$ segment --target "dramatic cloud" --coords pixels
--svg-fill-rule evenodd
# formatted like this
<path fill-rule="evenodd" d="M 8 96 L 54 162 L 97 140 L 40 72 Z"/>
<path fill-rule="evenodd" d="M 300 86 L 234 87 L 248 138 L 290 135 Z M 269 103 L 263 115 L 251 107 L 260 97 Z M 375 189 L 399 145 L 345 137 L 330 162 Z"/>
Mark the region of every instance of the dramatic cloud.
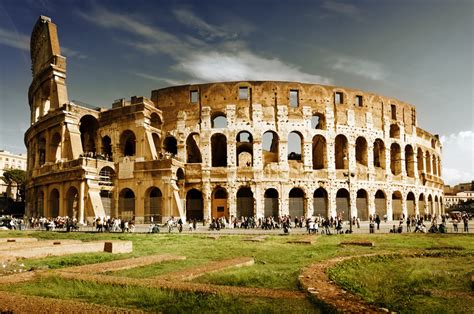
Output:
<path fill-rule="evenodd" d="M 321 6 L 322 8 L 326 10 L 330 13 L 337 15 L 340 15 L 351 18 L 355 20 L 361 20 L 361 13 L 359 9 L 354 5 L 335 1 L 325 1 Z"/>
<path fill-rule="evenodd" d="M 80 11 L 79 15 L 91 22 L 101 26 L 126 32 L 139 37 L 139 41 L 131 40 L 121 37 L 119 41 L 145 53 L 151 54 L 162 53 L 171 57 L 175 62 L 174 69 L 186 75 L 185 79 L 194 82 L 224 81 L 231 80 L 273 80 L 296 81 L 329 84 L 330 80 L 317 75 L 303 72 L 299 67 L 276 58 L 267 58 L 250 51 L 242 40 L 236 39 L 237 35 L 226 31 L 224 27 L 216 27 L 206 22 L 189 11 L 184 9 L 175 10 L 174 14 L 178 21 L 186 25 L 197 29 L 199 34 L 208 40 L 213 39 L 221 41 L 211 44 L 188 35 L 179 37 L 166 31 L 155 25 L 151 26 L 145 23 L 127 16 L 107 11 L 105 8 L 95 7 L 91 12 L 85 13 Z M 155 81 L 160 79 L 145 73 L 134 74 Z M 163 79 L 160 81 L 171 82 L 174 80 Z"/>
<path fill-rule="evenodd" d="M 442 175 L 445 183 L 450 185 L 474 180 L 474 131 L 468 130 L 446 136 L 441 136 L 440 139 L 443 145 L 443 171 Z"/>
<path fill-rule="evenodd" d="M 337 56 L 332 62 L 332 69 L 338 70 L 346 73 L 355 75 L 359 76 L 373 80 L 383 80 L 387 77 L 387 72 L 382 64 L 375 62 L 356 58 L 347 56 Z"/>

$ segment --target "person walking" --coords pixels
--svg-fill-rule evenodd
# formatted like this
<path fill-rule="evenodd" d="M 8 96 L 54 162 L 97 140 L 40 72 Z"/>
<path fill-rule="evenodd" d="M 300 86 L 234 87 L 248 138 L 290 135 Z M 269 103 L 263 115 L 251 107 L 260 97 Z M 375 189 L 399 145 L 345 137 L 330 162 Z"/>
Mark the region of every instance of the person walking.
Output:
<path fill-rule="evenodd" d="M 464 214 L 462 220 L 463 218 L 464 228 L 464 232 L 467 232 L 468 234 L 469 230 L 469 225 L 468 227 L 469 222 L 468 215 L 466 214 Z"/>
<path fill-rule="evenodd" d="M 376 225 L 377 223 L 377 230 L 381 229 L 380 228 L 380 225 L 381 221 L 379 216 L 377 213 L 375 220 Z"/>

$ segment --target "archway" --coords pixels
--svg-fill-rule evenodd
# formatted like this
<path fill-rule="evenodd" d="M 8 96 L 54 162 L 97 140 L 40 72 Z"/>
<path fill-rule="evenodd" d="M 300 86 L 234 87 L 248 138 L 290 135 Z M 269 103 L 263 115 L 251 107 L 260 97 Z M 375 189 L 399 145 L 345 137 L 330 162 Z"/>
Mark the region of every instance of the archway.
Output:
<path fill-rule="evenodd" d="M 212 161 L 212 167 L 227 167 L 227 140 L 225 135 L 220 133 L 219 133 L 212 135 L 211 139 Z"/>
<path fill-rule="evenodd" d="M 402 195 L 400 191 L 394 191 L 392 195 L 392 220 L 397 220 L 403 215 L 402 202 Z"/>
<path fill-rule="evenodd" d="M 199 140 L 200 138 L 198 133 L 191 133 L 187 138 L 186 143 L 187 163 L 202 163 L 202 156 L 199 147 Z"/>
<path fill-rule="evenodd" d="M 367 167 L 368 165 L 368 145 L 366 139 L 363 137 L 358 137 L 356 140 L 356 160 L 357 164 Z"/>
<path fill-rule="evenodd" d="M 225 114 L 221 112 L 216 112 L 212 114 L 211 121 L 211 127 L 214 128 L 226 128 L 228 124 L 227 119 Z"/>
<path fill-rule="evenodd" d="M 391 171 L 393 175 L 397 175 L 401 174 L 401 154 L 400 147 L 398 143 L 392 143 L 390 150 L 391 159 L 390 162 Z"/>
<path fill-rule="evenodd" d="M 99 172 L 99 185 L 102 186 L 113 186 L 113 184 L 115 176 L 115 172 L 111 167 L 107 166 L 105 167 L 103 167 Z"/>
<path fill-rule="evenodd" d="M 130 189 L 129 188 L 125 188 L 123 189 L 122 189 L 119 195 L 119 205 L 118 212 L 119 218 L 123 219 L 124 220 L 130 220 L 134 218 L 135 214 L 135 196 L 134 192 Z"/>
<path fill-rule="evenodd" d="M 438 197 L 436 194 L 434 198 L 434 203 L 433 214 L 438 216 L 439 214 L 439 208 Z"/>
<path fill-rule="evenodd" d="M 38 146 L 38 150 L 39 164 L 40 166 L 44 164 L 46 161 L 46 140 L 45 138 L 41 138 L 39 141 Z"/>
<path fill-rule="evenodd" d="M 335 165 L 336 169 L 348 169 L 349 161 L 348 141 L 346 137 L 344 135 L 340 134 L 336 136 L 335 141 Z"/>
<path fill-rule="evenodd" d="M 385 193 L 381 190 L 377 190 L 377 191 L 375 194 L 375 211 L 376 215 L 379 215 L 379 218 L 382 219 L 382 217 L 386 214 L 387 210 L 386 201 L 386 197 Z"/>
<path fill-rule="evenodd" d="M 62 149 L 61 140 L 61 135 L 57 132 L 52 136 L 51 140 L 50 149 L 50 160 L 51 162 L 55 162 L 61 160 L 61 147 Z"/>
<path fill-rule="evenodd" d="M 170 154 L 172 157 L 178 154 L 178 147 L 176 138 L 172 136 L 167 136 L 164 141 L 163 143 L 165 152 Z"/>
<path fill-rule="evenodd" d="M 320 169 L 325 169 L 327 166 L 327 156 L 326 152 L 327 150 L 326 139 L 321 135 L 317 135 L 313 137 L 312 147 L 313 149 L 313 169 L 317 170 Z"/>
<path fill-rule="evenodd" d="M 422 178 L 422 175 L 424 166 L 423 160 L 424 160 L 423 156 L 424 156 L 423 152 L 421 148 L 418 148 L 417 151 L 417 165 L 419 178 Z"/>
<path fill-rule="evenodd" d="M 152 136 L 153 144 L 155 148 L 157 156 L 157 159 L 161 159 L 162 157 L 161 147 L 161 143 L 160 136 L 156 133 L 152 133 Z"/>
<path fill-rule="evenodd" d="M 229 217 L 228 205 L 227 204 L 228 195 L 227 190 L 221 187 L 216 187 L 218 188 L 215 188 L 212 194 L 212 218 Z"/>
<path fill-rule="evenodd" d="M 152 113 L 150 117 L 150 123 L 152 127 L 159 129 L 161 128 L 162 122 L 160 116 L 156 113 Z"/>
<path fill-rule="evenodd" d="M 246 131 L 242 131 L 238 133 L 236 138 L 237 166 L 240 167 L 252 167 L 253 163 L 253 139 L 252 134 Z"/>
<path fill-rule="evenodd" d="M 343 188 L 342 188 L 337 191 L 336 198 L 336 205 L 337 215 L 342 217 L 343 220 L 347 220 L 350 221 L 350 195 L 348 190 Z"/>
<path fill-rule="evenodd" d="M 120 139 L 120 148 L 123 156 L 135 156 L 136 152 L 136 138 L 134 133 L 130 130 L 126 130 L 121 134 Z"/>
<path fill-rule="evenodd" d="M 163 222 L 162 203 L 162 191 L 158 188 L 153 186 L 149 188 L 145 195 L 145 212 L 144 219 L 145 223 L 154 222 Z"/>
<path fill-rule="evenodd" d="M 315 216 L 320 216 L 324 218 L 329 217 L 328 208 L 328 194 L 326 190 L 324 188 L 320 187 L 314 191 L 313 198 L 313 212 Z"/>
<path fill-rule="evenodd" d="M 363 189 L 361 189 L 357 191 L 356 205 L 357 209 L 357 216 L 361 221 L 365 221 L 368 220 L 368 196 L 367 192 Z"/>
<path fill-rule="evenodd" d="M 95 142 L 96 142 L 97 131 L 99 127 L 99 124 L 96 118 L 90 115 L 84 115 L 80 120 L 80 128 L 82 147 L 84 153 L 96 153 L 96 146 Z"/>
<path fill-rule="evenodd" d="M 265 190 L 264 197 L 264 216 L 267 217 L 273 217 L 275 218 L 279 216 L 279 194 L 277 190 L 273 188 L 272 188 Z"/>
<path fill-rule="evenodd" d="M 433 204 L 433 199 L 431 194 L 429 194 L 428 197 L 428 214 L 434 214 L 433 207 L 434 207 Z"/>
<path fill-rule="evenodd" d="M 279 139 L 278 134 L 272 131 L 268 131 L 263 134 L 262 139 L 262 143 L 263 159 L 264 165 L 265 165 L 272 162 L 278 162 L 279 160 Z"/>
<path fill-rule="evenodd" d="M 196 189 L 192 189 L 187 192 L 186 197 L 186 217 L 187 221 L 197 220 L 198 221 L 202 221 L 204 218 L 204 212 L 203 197 L 202 192 Z"/>
<path fill-rule="evenodd" d="M 74 187 L 70 187 L 67 192 L 66 195 L 66 215 L 70 218 L 78 218 L 79 200 L 79 195 L 77 189 Z"/>
<path fill-rule="evenodd" d="M 44 193 L 43 191 L 39 191 L 37 194 L 36 203 L 36 217 L 43 217 L 45 216 L 44 205 Z"/>
<path fill-rule="evenodd" d="M 416 213 L 415 212 L 415 196 L 413 192 L 409 192 L 407 195 L 406 203 L 407 207 L 407 213 L 408 217 L 414 217 Z"/>
<path fill-rule="evenodd" d="M 326 124 L 325 117 L 323 113 L 314 113 L 311 119 L 311 127 L 312 129 L 316 129 L 325 130 L 326 128 Z"/>
<path fill-rule="evenodd" d="M 107 160 L 111 160 L 113 156 L 112 145 L 112 144 L 111 140 L 109 136 L 104 136 L 102 139 L 102 147 L 101 149 L 102 153 Z"/>
<path fill-rule="evenodd" d="M 422 216 L 427 213 L 426 203 L 425 201 L 425 197 L 423 193 L 422 192 L 419 196 L 418 207 L 419 211 L 419 215 Z"/>
<path fill-rule="evenodd" d="M 373 150 L 373 159 L 374 167 L 378 168 L 385 169 L 386 165 L 385 148 L 384 142 L 380 139 L 376 139 L 374 143 Z"/>
<path fill-rule="evenodd" d="M 108 190 L 101 190 L 100 192 L 100 196 L 101 200 L 104 210 L 106 216 L 112 216 L 114 212 L 113 192 Z"/>
<path fill-rule="evenodd" d="M 289 215 L 293 218 L 298 217 L 305 216 L 305 194 L 303 190 L 299 188 L 294 188 L 290 190 L 289 195 Z"/>
<path fill-rule="evenodd" d="M 239 219 L 242 217 L 253 217 L 254 215 L 254 199 L 252 190 L 248 187 L 242 187 L 238 190 L 237 195 L 237 218 Z"/>
<path fill-rule="evenodd" d="M 50 217 L 55 218 L 59 216 L 60 212 L 60 194 L 58 190 L 57 189 L 53 189 L 50 193 L 50 208 L 49 213 L 50 211 Z"/>
<path fill-rule="evenodd" d="M 288 160 L 302 161 L 303 159 L 303 136 L 298 132 L 294 131 L 289 133 L 288 138 Z"/>
<path fill-rule="evenodd" d="M 428 174 L 432 174 L 431 164 L 432 164 L 431 160 L 431 156 L 429 152 L 427 151 L 426 150 L 425 159 L 425 172 Z"/>
<path fill-rule="evenodd" d="M 391 125 L 390 126 L 390 130 L 389 132 L 390 138 L 399 139 L 400 139 L 400 128 L 397 124 L 393 124 Z"/>

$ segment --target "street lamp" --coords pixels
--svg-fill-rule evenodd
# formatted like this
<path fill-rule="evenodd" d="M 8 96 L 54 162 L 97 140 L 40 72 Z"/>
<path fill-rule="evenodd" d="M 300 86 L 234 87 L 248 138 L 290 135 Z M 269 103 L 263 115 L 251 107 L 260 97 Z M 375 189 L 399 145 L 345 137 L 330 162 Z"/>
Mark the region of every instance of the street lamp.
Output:
<path fill-rule="evenodd" d="M 353 217 L 351 201 L 351 178 L 353 178 L 355 177 L 355 173 L 353 172 L 348 172 L 350 171 L 342 173 L 346 178 L 347 176 L 347 180 L 349 192 L 349 220 L 350 232 L 352 235 L 352 217 Z"/>

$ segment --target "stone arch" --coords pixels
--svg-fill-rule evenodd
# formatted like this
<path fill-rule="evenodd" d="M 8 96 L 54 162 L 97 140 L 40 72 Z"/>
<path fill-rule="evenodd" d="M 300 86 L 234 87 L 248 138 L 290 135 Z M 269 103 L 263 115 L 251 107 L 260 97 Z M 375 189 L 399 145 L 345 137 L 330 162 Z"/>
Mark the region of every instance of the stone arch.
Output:
<path fill-rule="evenodd" d="M 390 126 L 390 130 L 389 132 L 390 138 L 396 139 L 400 139 L 400 127 L 396 124 L 391 124 Z"/>
<path fill-rule="evenodd" d="M 268 131 L 263 134 L 262 139 L 262 146 L 263 160 L 265 165 L 272 162 L 278 162 L 279 160 L 279 138 L 277 133 L 273 131 Z"/>
<path fill-rule="evenodd" d="M 340 134 L 336 136 L 335 141 L 335 165 L 336 169 L 348 169 L 349 165 L 349 158 L 348 141 L 345 135 Z"/>
<path fill-rule="evenodd" d="M 204 211 L 203 196 L 202 192 L 198 190 L 193 188 L 186 193 L 186 220 L 189 221 L 195 220 L 200 221 L 204 220 Z"/>
<path fill-rule="evenodd" d="M 425 199 L 425 195 L 422 193 L 420 193 L 418 201 L 419 215 L 421 216 L 425 214 L 426 214 L 426 208 L 425 203 L 426 205 Z"/>
<path fill-rule="evenodd" d="M 183 169 L 182 168 L 178 168 L 176 171 L 176 177 L 178 181 L 181 181 L 185 180 L 185 174 Z"/>
<path fill-rule="evenodd" d="M 410 191 L 407 195 L 406 201 L 407 211 L 407 215 L 408 217 L 412 217 L 416 215 L 415 208 L 415 197 L 414 193 Z"/>
<path fill-rule="evenodd" d="M 424 158 L 424 154 L 421 148 L 419 147 L 418 146 L 417 153 L 417 164 L 418 172 L 420 179 L 422 176 L 422 174 L 424 170 L 424 161 L 423 163 Z"/>
<path fill-rule="evenodd" d="M 314 112 L 311 119 L 311 128 L 313 129 L 326 130 L 326 119 L 324 114 L 319 112 Z"/>
<path fill-rule="evenodd" d="M 177 155 L 178 151 L 178 147 L 177 140 L 174 136 L 170 135 L 168 135 L 164 140 L 163 144 L 165 152 L 169 154 L 173 157 Z"/>
<path fill-rule="evenodd" d="M 405 164 L 406 172 L 408 177 L 414 177 L 415 175 L 415 167 L 414 163 L 415 163 L 414 153 L 413 149 L 411 145 L 406 145 L 405 148 Z"/>
<path fill-rule="evenodd" d="M 373 152 L 373 159 L 374 167 L 384 169 L 386 168 L 385 144 L 384 143 L 381 139 L 377 139 L 374 141 Z"/>
<path fill-rule="evenodd" d="M 227 139 L 225 135 L 221 133 L 217 133 L 212 135 L 211 140 L 212 165 L 212 167 L 227 167 Z"/>
<path fill-rule="evenodd" d="M 60 194 L 57 188 L 50 191 L 49 205 L 50 209 L 49 208 L 50 217 L 55 218 L 59 216 L 60 214 Z"/>
<path fill-rule="evenodd" d="M 328 217 L 330 216 L 328 210 L 328 194 L 326 190 L 324 188 L 320 187 L 320 188 L 316 189 L 313 194 L 313 212 L 315 216 Z"/>
<path fill-rule="evenodd" d="M 158 114 L 156 113 L 152 113 L 150 116 L 150 125 L 155 128 L 160 129 L 162 125 L 162 120 Z"/>
<path fill-rule="evenodd" d="M 396 220 L 400 218 L 403 214 L 402 201 L 402 195 L 400 191 L 394 191 L 392 194 L 392 220 Z"/>
<path fill-rule="evenodd" d="M 199 140 L 200 138 L 198 133 L 192 133 L 188 135 L 186 142 L 187 163 L 202 163 L 202 156 L 199 147 Z"/>
<path fill-rule="evenodd" d="M 254 198 L 252 190 L 248 187 L 240 187 L 238 191 L 237 192 L 237 218 L 240 219 L 240 217 L 253 217 L 255 213 L 254 208 Z"/>
<path fill-rule="evenodd" d="M 96 153 L 96 144 L 97 131 L 99 127 L 99 123 L 95 117 L 91 115 L 84 115 L 80 120 L 80 125 L 79 129 L 81 134 L 81 139 L 83 151 L 85 153 Z"/>
<path fill-rule="evenodd" d="M 156 133 L 152 133 L 152 136 L 153 144 L 155 148 L 157 156 L 157 159 L 161 159 L 162 154 L 161 151 L 161 143 L 160 136 Z"/>
<path fill-rule="evenodd" d="M 357 210 L 357 216 L 360 220 L 364 221 L 368 220 L 369 213 L 368 212 L 368 195 L 367 191 L 363 189 L 359 189 L 357 192 L 356 204 Z"/>
<path fill-rule="evenodd" d="M 350 194 L 348 190 L 344 188 L 342 188 L 337 191 L 336 196 L 336 205 L 337 215 L 342 217 L 343 220 L 350 220 Z"/>
<path fill-rule="evenodd" d="M 123 220 L 129 220 L 134 219 L 135 215 L 135 195 L 134 191 L 129 188 L 123 188 L 119 194 L 119 204 L 118 213 L 119 217 Z"/>
<path fill-rule="evenodd" d="M 36 195 L 36 217 L 44 217 L 46 213 L 45 214 L 44 206 L 45 194 L 41 189 Z"/>
<path fill-rule="evenodd" d="M 428 197 L 428 208 L 427 212 L 428 214 L 432 214 L 434 213 L 434 209 L 433 198 L 431 194 L 429 194 Z"/>
<path fill-rule="evenodd" d="M 298 217 L 305 216 L 305 208 L 306 208 L 305 204 L 306 202 L 305 197 L 305 193 L 302 188 L 295 187 L 290 190 L 289 195 L 289 215 L 293 218 Z"/>
<path fill-rule="evenodd" d="M 113 157 L 112 142 L 109 136 L 103 136 L 101 140 L 101 150 L 102 154 L 107 158 L 105 159 L 110 159 Z"/>
<path fill-rule="evenodd" d="M 211 202 L 212 210 L 212 218 L 229 217 L 228 204 L 228 193 L 226 189 L 222 187 L 217 187 L 213 190 Z"/>
<path fill-rule="evenodd" d="M 434 176 L 438 176 L 437 169 L 438 171 L 437 162 L 437 158 L 435 154 L 433 154 L 432 159 L 432 172 Z"/>
<path fill-rule="evenodd" d="M 360 136 L 356 140 L 356 162 L 360 165 L 367 167 L 368 165 L 368 146 L 367 142 L 365 138 Z"/>
<path fill-rule="evenodd" d="M 301 161 L 303 160 L 303 146 L 304 140 L 303 136 L 300 132 L 296 131 L 293 131 L 289 133 L 288 138 L 288 160 L 292 160 Z"/>
<path fill-rule="evenodd" d="M 62 156 L 61 157 L 62 144 L 62 140 L 61 136 L 59 132 L 55 132 L 52 137 L 51 139 L 50 146 L 50 160 L 51 162 L 55 162 L 61 160 Z"/>
<path fill-rule="evenodd" d="M 320 169 L 326 169 L 327 167 L 327 146 L 326 139 L 321 135 L 317 135 L 313 137 L 312 145 L 313 153 L 313 169 L 317 170 Z"/>
<path fill-rule="evenodd" d="M 135 156 L 136 152 L 136 138 L 134 132 L 130 130 L 126 130 L 124 131 L 123 131 L 120 137 L 120 146 L 121 152 L 123 156 Z"/>
<path fill-rule="evenodd" d="M 253 163 L 253 138 L 251 133 L 247 131 L 242 131 L 237 134 L 236 141 L 236 148 L 237 166 L 242 167 L 252 167 Z"/>
<path fill-rule="evenodd" d="M 38 143 L 38 150 L 39 164 L 40 166 L 44 164 L 46 161 L 46 139 L 41 137 Z"/>
<path fill-rule="evenodd" d="M 387 213 L 387 206 L 386 195 L 384 191 L 382 190 L 377 190 L 374 197 L 375 197 L 375 212 L 377 216 L 378 214 L 380 219 L 381 217 Z"/>
<path fill-rule="evenodd" d="M 78 218 L 79 200 L 79 195 L 78 191 L 76 187 L 71 186 L 68 190 L 66 194 L 66 215 L 70 218 Z"/>
<path fill-rule="evenodd" d="M 106 167 L 101 168 L 99 172 L 99 185 L 102 186 L 112 186 L 115 176 L 115 170 L 112 168 L 108 166 L 104 166 Z"/>
<path fill-rule="evenodd" d="M 270 188 L 265 191 L 264 196 L 264 216 L 267 217 L 273 217 L 275 218 L 279 216 L 279 194 L 277 190 L 273 188 Z"/>
<path fill-rule="evenodd" d="M 144 205 L 145 209 L 144 219 L 145 223 L 154 222 L 162 222 L 163 220 L 162 206 L 163 196 L 161 190 L 157 187 L 153 186 L 148 188 L 145 194 L 145 201 Z"/>
<path fill-rule="evenodd" d="M 228 125 L 228 121 L 225 113 L 221 112 L 214 112 L 211 116 L 211 127 L 214 128 L 226 128 Z"/>
<path fill-rule="evenodd" d="M 432 174 L 431 163 L 431 155 L 428 150 L 427 152 L 426 150 L 425 157 L 425 166 L 426 170 L 425 168 L 427 174 Z"/>
<path fill-rule="evenodd" d="M 390 148 L 390 157 L 391 155 L 390 163 L 391 171 L 393 175 L 397 175 L 401 174 L 401 154 L 400 145 L 397 143 L 392 143 L 391 147 Z"/>
<path fill-rule="evenodd" d="M 435 215 L 439 215 L 439 208 L 438 197 L 436 194 L 434 198 L 434 203 L 433 214 Z"/>

